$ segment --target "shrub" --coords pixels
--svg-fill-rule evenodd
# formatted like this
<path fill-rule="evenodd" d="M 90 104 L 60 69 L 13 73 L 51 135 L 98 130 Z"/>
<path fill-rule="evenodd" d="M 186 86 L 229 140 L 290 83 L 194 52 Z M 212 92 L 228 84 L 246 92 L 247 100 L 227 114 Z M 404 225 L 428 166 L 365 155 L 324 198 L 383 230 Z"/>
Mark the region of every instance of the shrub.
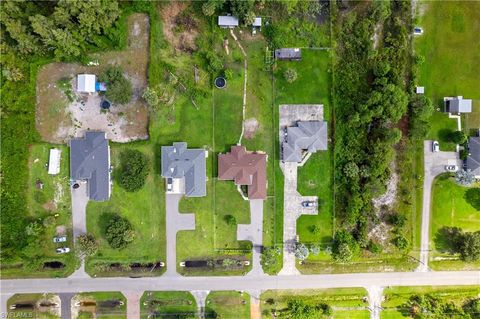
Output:
<path fill-rule="evenodd" d="M 158 94 L 155 89 L 148 87 L 143 91 L 142 98 L 144 99 L 151 109 L 155 110 L 158 108 L 160 100 Z"/>
<path fill-rule="evenodd" d="M 467 169 L 468 170 L 460 170 L 456 172 L 455 179 L 458 184 L 464 186 L 468 186 L 472 185 L 475 180 L 475 177 L 471 170 Z"/>
<path fill-rule="evenodd" d="M 77 237 L 77 255 L 82 258 L 92 256 L 96 254 L 98 250 L 98 244 L 94 236 L 90 234 L 84 234 Z"/>
<path fill-rule="evenodd" d="M 293 83 L 297 78 L 297 73 L 294 69 L 290 68 L 289 68 L 284 71 L 283 75 L 285 79 L 288 83 Z"/>
<path fill-rule="evenodd" d="M 278 259 L 277 256 L 281 253 L 279 248 L 277 247 L 264 247 L 262 251 L 261 260 L 262 265 L 270 266 L 274 266 L 278 263 Z"/>
<path fill-rule="evenodd" d="M 295 257 L 298 259 L 303 260 L 307 259 L 309 255 L 309 251 L 307 247 L 302 243 L 296 243 L 295 248 Z"/>
<path fill-rule="evenodd" d="M 379 243 L 373 242 L 375 241 L 370 240 L 368 245 L 367 248 L 370 252 L 377 254 L 382 252 L 382 247 Z"/>
<path fill-rule="evenodd" d="M 317 225 L 312 225 L 308 227 L 309 231 L 313 234 L 315 235 L 319 235 L 321 232 L 321 228 Z"/>
<path fill-rule="evenodd" d="M 314 256 L 317 256 L 320 252 L 320 245 L 318 244 L 311 244 L 309 248 L 309 252 Z"/>
<path fill-rule="evenodd" d="M 332 255 L 334 260 L 338 262 L 347 262 L 352 259 L 359 248 L 358 244 L 351 233 L 343 230 L 337 232 L 335 236 L 333 245 L 332 250 Z"/>
<path fill-rule="evenodd" d="M 123 74 L 123 70 L 118 66 L 109 66 L 99 75 L 99 80 L 107 83 L 107 90 L 105 95 L 108 99 L 114 103 L 125 104 L 131 100 L 133 92 L 132 86 L 130 82 L 125 78 Z"/>
<path fill-rule="evenodd" d="M 108 222 L 104 231 L 106 239 L 109 244 L 112 248 L 118 249 L 122 249 L 126 247 L 129 243 L 133 241 L 134 237 L 134 233 L 133 228 L 129 221 L 122 217 L 117 214 L 111 214 Z"/>
<path fill-rule="evenodd" d="M 124 150 L 120 155 L 120 166 L 117 172 L 117 176 L 119 185 L 129 192 L 133 192 L 137 191 L 143 187 L 145 183 L 145 180 L 148 175 L 149 169 L 149 162 L 146 156 L 141 152 L 137 150 Z"/>
<path fill-rule="evenodd" d="M 224 218 L 225 222 L 229 225 L 231 226 L 235 226 L 237 222 L 236 223 L 236 218 L 232 215 L 225 215 Z"/>
<path fill-rule="evenodd" d="M 465 200 L 473 207 L 478 211 L 480 211 L 480 188 L 472 188 L 467 190 L 464 196 Z"/>
<path fill-rule="evenodd" d="M 393 239 L 392 242 L 395 246 L 401 250 L 406 250 L 404 249 L 408 248 L 409 243 L 407 239 L 402 235 L 399 235 Z"/>
<path fill-rule="evenodd" d="M 465 144 L 467 140 L 467 138 L 466 134 L 462 131 L 456 131 L 452 133 L 451 134 L 450 138 L 453 143 L 458 144 Z"/>

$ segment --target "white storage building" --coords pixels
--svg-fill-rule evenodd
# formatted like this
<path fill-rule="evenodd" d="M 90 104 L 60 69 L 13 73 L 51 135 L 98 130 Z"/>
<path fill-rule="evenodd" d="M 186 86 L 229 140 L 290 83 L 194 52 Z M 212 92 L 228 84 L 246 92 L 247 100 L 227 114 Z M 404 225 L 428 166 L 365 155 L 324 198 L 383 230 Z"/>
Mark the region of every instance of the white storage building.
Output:
<path fill-rule="evenodd" d="M 48 174 L 53 175 L 59 174 L 60 170 L 61 150 L 53 148 L 54 149 L 50 149 L 49 157 L 48 170 Z"/>

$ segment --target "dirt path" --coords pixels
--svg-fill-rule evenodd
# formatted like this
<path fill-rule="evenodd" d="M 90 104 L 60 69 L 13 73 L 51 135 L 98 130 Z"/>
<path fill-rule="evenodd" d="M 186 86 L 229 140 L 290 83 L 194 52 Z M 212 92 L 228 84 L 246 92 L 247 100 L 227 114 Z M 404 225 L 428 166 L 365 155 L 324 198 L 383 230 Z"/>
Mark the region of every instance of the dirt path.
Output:
<path fill-rule="evenodd" d="M 244 88 L 243 97 L 242 118 L 242 131 L 237 145 L 241 145 L 241 142 L 244 134 L 245 128 L 245 123 L 246 103 L 247 83 L 247 66 L 248 68 L 247 61 L 247 55 L 244 49 L 238 40 L 232 29 L 230 29 L 231 36 L 232 36 L 239 47 L 244 57 Z"/>

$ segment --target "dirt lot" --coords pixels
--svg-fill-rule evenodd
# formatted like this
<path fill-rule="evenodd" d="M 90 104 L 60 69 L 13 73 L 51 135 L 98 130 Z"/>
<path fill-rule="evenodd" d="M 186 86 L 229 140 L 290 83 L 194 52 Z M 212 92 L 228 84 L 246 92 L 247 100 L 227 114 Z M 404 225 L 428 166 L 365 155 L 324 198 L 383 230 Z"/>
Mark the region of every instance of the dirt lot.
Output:
<path fill-rule="evenodd" d="M 183 14 L 185 10 L 189 7 L 189 3 L 178 1 L 173 1 L 164 6 L 161 13 L 164 24 L 163 33 L 168 42 L 177 50 L 190 53 L 196 50 L 195 39 L 198 33 L 197 26 L 198 28 L 198 22 L 193 18 L 191 14 Z"/>
<path fill-rule="evenodd" d="M 116 143 L 148 138 L 148 108 L 140 96 L 147 85 L 147 81 L 149 42 L 149 21 L 147 16 L 143 14 L 132 14 L 128 20 L 128 47 L 125 51 L 109 52 L 90 55 L 92 61 L 98 60 L 99 66 L 86 66 L 68 63 L 52 63 L 44 66 L 38 74 L 37 83 L 36 127 L 43 140 L 54 143 L 63 143 L 73 137 L 83 136 L 85 130 L 102 130 L 107 132 L 107 137 Z M 123 68 L 126 77 L 132 82 L 133 90 L 133 97 L 131 102 L 125 105 L 112 105 L 109 112 L 101 112 L 100 105 L 101 97 L 96 93 L 90 95 L 76 93 L 76 74 L 89 73 L 98 75 L 110 64 L 118 64 Z M 58 86 L 58 80 L 68 78 L 72 87 L 71 102 Z"/>

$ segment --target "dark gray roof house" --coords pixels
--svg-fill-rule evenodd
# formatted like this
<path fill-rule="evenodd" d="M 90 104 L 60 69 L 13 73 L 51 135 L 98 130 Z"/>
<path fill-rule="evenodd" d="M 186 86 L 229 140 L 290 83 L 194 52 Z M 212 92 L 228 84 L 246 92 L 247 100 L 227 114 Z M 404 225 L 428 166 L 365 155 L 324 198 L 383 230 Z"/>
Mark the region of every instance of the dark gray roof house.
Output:
<path fill-rule="evenodd" d="M 187 149 L 187 143 L 183 142 L 173 143 L 173 146 L 161 146 L 161 173 L 164 178 L 184 179 L 184 192 L 187 197 L 199 197 L 206 196 L 206 151 L 203 149 Z"/>
<path fill-rule="evenodd" d="M 287 128 L 286 139 L 282 144 L 282 160 L 285 162 L 301 162 L 302 160 L 303 150 L 313 153 L 322 150 L 327 150 L 328 140 L 327 123 L 324 121 L 299 121 L 296 126 Z"/>
<path fill-rule="evenodd" d="M 301 60 L 301 49 L 297 48 L 283 48 L 279 49 L 275 49 L 275 58 L 278 60 L 286 60 L 297 61 Z"/>
<path fill-rule="evenodd" d="M 469 155 L 467 158 L 467 169 L 471 170 L 475 176 L 476 178 L 480 178 L 480 137 L 470 137 L 469 140 L 468 145 L 469 151 Z"/>
<path fill-rule="evenodd" d="M 87 186 L 89 199 L 96 201 L 104 201 L 109 199 L 111 191 L 110 174 L 110 153 L 108 141 L 105 132 L 101 132 L 87 131 L 84 138 L 78 138 L 70 140 L 69 144 L 70 148 L 70 173 L 72 181 L 87 181 Z"/>
<path fill-rule="evenodd" d="M 237 17 L 228 15 L 226 16 L 218 16 L 218 26 L 222 27 L 223 28 L 233 28 L 238 26 L 239 25 L 239 21 Z"/>
<path fill-rule="evenodd" d="M 470 99 L 463 99 L 463 97 L 462 96 L 458 96 L 450 99 L 446 99 L 445 102 L 445 112 L 452 113 L 471 113 L 472 111 L 472 100 Z"/>

